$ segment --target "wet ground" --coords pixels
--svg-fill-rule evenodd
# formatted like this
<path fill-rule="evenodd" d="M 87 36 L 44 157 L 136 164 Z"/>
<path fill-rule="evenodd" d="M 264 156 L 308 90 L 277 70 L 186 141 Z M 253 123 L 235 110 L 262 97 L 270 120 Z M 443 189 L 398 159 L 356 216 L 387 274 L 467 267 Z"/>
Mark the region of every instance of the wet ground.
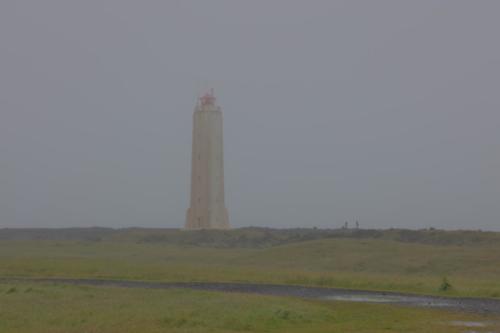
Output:
<path fill-rule="evenodd" d="M 10 282 L 49 283 L 100 286 L 110 286 L 132 288 L 164 289 L 181 288 L 210 291 L 246 293 L 282 296 L 289 296 L 314 299 L 371 303 L 388 303 L 396 305 L 446 309 L 485 314 L 500 314 L 500 299 L 474 298 L 464 298 L 429 296 L 389 292 L 368 291 L 341 289 L 287 285 L 239 283 L 212 283 L 206 282 L 188 283 L 149 282 L 141 281 L 84 279 L 52 278 L 0 278 L 0 282 Z"/>
<path fill-rule="evenodd" d="M 491 327 L 495 325 L 495 323 L 489 322 L 481 322 L 461 321 L 454 321 L 447 323 L 443 323 L 446 325 L 457 327 L 464 329 L 465 329 L 464 333 L 496 333 L 496 331 L 491 330 Z"/>

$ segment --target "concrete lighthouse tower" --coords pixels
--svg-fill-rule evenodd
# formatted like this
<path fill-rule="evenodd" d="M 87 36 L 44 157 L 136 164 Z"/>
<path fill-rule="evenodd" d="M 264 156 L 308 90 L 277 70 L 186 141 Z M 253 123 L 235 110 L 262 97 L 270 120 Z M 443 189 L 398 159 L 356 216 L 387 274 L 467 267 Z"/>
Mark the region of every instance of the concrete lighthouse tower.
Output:
<path fill-rule="evenodd" d="M 187 212 L 185 229 L 230 229 L 227 210 L 225 206 L 224 191 L 223 150 L 223 125 L 221 108 L 216 105 L 216 100 L 212 90 L 200 98 L 195 110 L 193 117 L 192 161 L 191 180 L 191 188 L 190 207 Z"/>

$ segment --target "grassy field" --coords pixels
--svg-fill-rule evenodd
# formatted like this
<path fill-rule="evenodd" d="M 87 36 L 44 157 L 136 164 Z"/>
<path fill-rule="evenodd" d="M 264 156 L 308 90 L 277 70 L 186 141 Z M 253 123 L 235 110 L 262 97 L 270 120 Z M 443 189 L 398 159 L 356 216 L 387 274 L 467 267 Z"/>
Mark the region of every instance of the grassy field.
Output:
<path fill-rule="evenodd" d="M 240 229 L 222 232 L 190 232 L 171 230 L 128 229 L 115 231 L 110 229 L 69 229 L 56 231 L 46 230 L 30 231 L 0 230 L 0 276 L 33 277 L 77 277 L 171 281 L 202 281 L 278 283 L 393 291 L 460 296 L 500 297 L 500 237 L 499 233 L 389 230 L 385 231 L 340 231 L 308 229 L 275 230 L 263 229 Z M 448 292 L 438 290 L 444 276 L 453 286 Z"/>
<path fill-rule="evenodd" d="M 455 321 L 478 321 L 487 323 L 488 327 L 474 328 L 474 332 L 489 332 L 500 329 L 497 319 L 482 316 L 441 311 L 400 307 L 378 304 L 312 301 L 290 298 L 180 290 L 158 290 L 109 288 L 39 284 L 33 285 L 21 283 L 0 284 L 0 332 L 11 333 L 74 333 L 173 332 L 219 332 L 354 332 L 358 333 L 401 332 L 449 333 L 466 331 L 466 327 L 454 326 Z"/>

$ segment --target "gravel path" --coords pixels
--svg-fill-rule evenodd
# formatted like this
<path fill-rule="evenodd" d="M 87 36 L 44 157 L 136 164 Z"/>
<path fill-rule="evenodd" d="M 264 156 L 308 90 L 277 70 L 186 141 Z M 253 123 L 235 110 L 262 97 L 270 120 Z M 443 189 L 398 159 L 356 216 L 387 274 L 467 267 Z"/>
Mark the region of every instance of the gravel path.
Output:
<path fill-rule="evenodd" d="M 0 278 L 0 282 L 17 283 L 21 282 L 36 283 L 45 283 L 119 287 L 132 288 L 165 289 L 180 288 L 211 291 L 245 293 L 281 296 L 289 296 L 312 299 L 348 301 L 371 303 L 388 303 L 398 305 L 445 309 L 486 314 L 500 314 L 500 299 L 476 298 L 457 298 L 434 296 L 427 296 L 390 292 L 368 291 L 314 287 L 308 287 L 289 285 L 257 284 L 247 283 L 213 283 L 207 282 L 187 283 L 154 282 L 119 280 L 84 279 L 57 278 Z"/>

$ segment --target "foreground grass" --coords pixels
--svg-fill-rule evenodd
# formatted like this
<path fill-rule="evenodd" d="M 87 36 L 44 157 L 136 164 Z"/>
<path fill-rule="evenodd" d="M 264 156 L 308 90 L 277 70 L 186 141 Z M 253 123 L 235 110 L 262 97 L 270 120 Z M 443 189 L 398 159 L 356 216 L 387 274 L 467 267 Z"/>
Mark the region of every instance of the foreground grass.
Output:
<path fill-rule="evenodd" d="M 452 296 L 467 296 L 500 297 L 500 244 L 491 242 L 462 245 L 443 245 L 399 242 L 391 240 L 367 239 L 324 239 L 287 244 L 265 248 L 219 248 L 190 246 L 166 243 L 139 243 L 128 240 L 80 241 L 29 240 L 25 241 L 0 240 L 0 276 L 103 278 L 166 281 L 203 281 L 277 283 L 394 291 L 433 294 L 444 294 L 438 291 L 442 279 L 445 275 L 454 287 L 443 295 Z"/>
<path fill-rule="evenodd" d="M 465 328 L 450 326 L 451 321 L 492 321 L 492 318 L 441 311 L 356 303 L 311 301 L 291 298 L 181 290 L 158 290 L 111 288 L 41 284 L 0 284 L 0 332 L 11 333 L 79 333 L 178 332 L 355 332 L 359 333 L 396 332 L 463 332 Z M 484 332 L 500 328 L 493 323 L 491 327 L 484 328 Z"/>

